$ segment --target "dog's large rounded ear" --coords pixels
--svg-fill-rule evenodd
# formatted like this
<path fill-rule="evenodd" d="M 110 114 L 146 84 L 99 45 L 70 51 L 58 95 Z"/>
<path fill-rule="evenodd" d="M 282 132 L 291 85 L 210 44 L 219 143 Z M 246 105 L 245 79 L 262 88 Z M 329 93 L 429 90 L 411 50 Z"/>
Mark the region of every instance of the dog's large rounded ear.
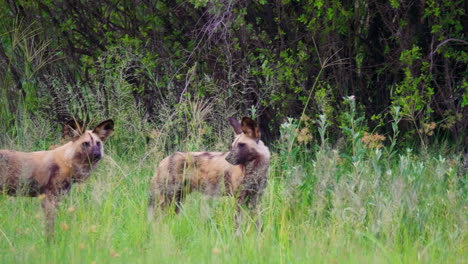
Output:
<path fill-rule="evenodd" d="M 242 130 L 241 125 L 238 120 L 234 117 L 231 117 L 228 119 L 235 132 L 237 135 L 242 133 Z"/>
<path fill-rule="evenodd" d="M 257 140 L 261 137 L 260 136 L 259 128 L 256 122 L 252 119 L 248 117 L 243 117 L 241 123 L 241 128 L 243 133 L 256 140 Z"/>
<path fill-rule="evenodd" d="M 101 140 L 105 140 L 111 135 L 114 130 L 114 124 L 113 120 L 109 119 L 109 120 L 104 121 L 97 126 L 93 131 L 93 133 L 97 134 Z"/>
<path fill-rule="evenodd" d="M 75 139 L 75 138 L 79 137 L 84 133 L 85 129 L 82 121 L 80 120 L 73 119 L 66 122 L 63 128 L 63 137 L 66 141 L 70 141 Z"/>

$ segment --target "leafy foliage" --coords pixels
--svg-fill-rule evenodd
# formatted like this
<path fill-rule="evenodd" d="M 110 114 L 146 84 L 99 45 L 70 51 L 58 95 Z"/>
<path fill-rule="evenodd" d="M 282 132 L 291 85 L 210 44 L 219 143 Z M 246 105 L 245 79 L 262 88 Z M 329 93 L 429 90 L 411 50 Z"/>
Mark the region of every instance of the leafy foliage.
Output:
<path fill-rule="evenodd" d="M 1 110 L 0 122 L 7 128 L 13 126 L 12 120 L 20 111 L 39 112 L 53 120 L 63 121 L 72 115 L 91 116 L 98 114 L 108 115 L 116 102 L 111 95 L 116 92 L 128 93 L 139 108 L 142 120 L 154 123 L 163 122 L 157 112 L 160 105 L 174 107 L 188 98 L 205 98 L 224 103 L 213 108 L 224 116 L 238 112 L 247 114 L 248 109 L 255 109 L 266 138 L 277 138 L 280 123 L 288 116 L 298 117 L 304 113 L 316 119 L 324 110 L 332 127 L 340 127 L 341 98 L 353 95 L 362 107 L 369 125 L 379 126 L 382 133 L 392 133 L 390 106 L 400 106 L 403 122 L 411 122 L 406 133 L 415 134 L 426 123 L 444 124 L 436 132 L 451 135 L 454 140 L 468 144 L 465 133 L 468 129 L 467 80 L 467 17 L 464 1 L 368 1 L 306 0 L 283 1 L 203 0 L 179 1 L 18 1 L 2 1 L 0 33 L 3 37 L 0 44 L 1 88 L 7 99 Z M 424 146 L 430 140 L 421 137 Z M 99 105 L 91 98 L 98 98 Z"/>

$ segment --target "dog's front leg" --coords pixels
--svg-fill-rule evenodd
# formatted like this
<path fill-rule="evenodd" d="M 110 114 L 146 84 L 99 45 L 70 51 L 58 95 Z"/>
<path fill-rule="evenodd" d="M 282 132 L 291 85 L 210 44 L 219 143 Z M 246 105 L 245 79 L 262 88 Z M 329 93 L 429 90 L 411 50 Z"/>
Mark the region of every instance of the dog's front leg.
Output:
<path fill-rule="evenodd" d="M 242 190 L 238 198 L 237 199 L 237 206 L 235 216 L 235 227 L 236 231 L 235 232 L 236 236 L 240 236 L 241 235 L 240 226 L 242 222 L 242 217 L 243 211 L 242 207 L 245 203 L 245 202 L 248 197 L 248 191 L 246 190 Z"/>
<path fill-rule="evenodd" d="M 258 193 L 252 193 L 249 198 L 246 202 L 249 212 L 251 216 L 255 221 L 256 227 L 258 231 L 262 231 L 263 229 L 263 225 L 259 206 L 257 205 L 260 199 L 261 199 L 262 193 L 260 192 L 256 192 Z"/>
<path fill-rule="evenodd" d="M 58 196 L 48 191 L 45 195 L 44 199 L 42 201 L 42 206 L 44 211 L 45 219 L 45 233 L 47 241 L 49 242 L 53 240 L 55 236 L 55 223 L 57 211 L 58 201 Z"/>

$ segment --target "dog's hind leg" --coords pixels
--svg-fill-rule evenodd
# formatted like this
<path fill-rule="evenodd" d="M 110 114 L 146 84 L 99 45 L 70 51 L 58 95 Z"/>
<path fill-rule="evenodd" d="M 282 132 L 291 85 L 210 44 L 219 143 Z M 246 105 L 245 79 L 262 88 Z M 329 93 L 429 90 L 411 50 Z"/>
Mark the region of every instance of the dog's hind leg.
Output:
<path fill-rule="evenodd" d="M 44 198 L 42 201 L 42 206 L 44 211 L 45 217 L 45 233 L 47 241 L 49 242 L 53 240 L 55 236 L 55 223 L 57 211 L 58 202 L 58 197 L 52 193 L 48 192 L 49 193 L 46 193 Z"/>
<path fill-rule="evenodd" d="M 154 216 L 155 198 L 155 194 L 153 190 L 150 190 L 149 200 L 148 205 L 148 221 L 149 221 L 153 220 Z"/>

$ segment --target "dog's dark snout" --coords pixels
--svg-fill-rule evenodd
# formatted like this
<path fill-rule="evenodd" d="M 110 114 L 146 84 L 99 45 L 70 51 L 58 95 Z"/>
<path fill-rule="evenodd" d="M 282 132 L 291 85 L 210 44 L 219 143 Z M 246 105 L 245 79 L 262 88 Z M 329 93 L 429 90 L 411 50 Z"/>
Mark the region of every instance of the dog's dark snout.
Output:
<path fill-rule="evenodd" d="M 96 161 L 101 159 L 102 157 L 102 156 L 101 152 L 95 151 L 91 154 L 91 159 Z"/>
<path fill-rule="evenodd" d="M 234 165 L 237 165 L 237 162 L 234 155 L 232 151 L 231 150 L 225 158 L 226 161 Z"/>

